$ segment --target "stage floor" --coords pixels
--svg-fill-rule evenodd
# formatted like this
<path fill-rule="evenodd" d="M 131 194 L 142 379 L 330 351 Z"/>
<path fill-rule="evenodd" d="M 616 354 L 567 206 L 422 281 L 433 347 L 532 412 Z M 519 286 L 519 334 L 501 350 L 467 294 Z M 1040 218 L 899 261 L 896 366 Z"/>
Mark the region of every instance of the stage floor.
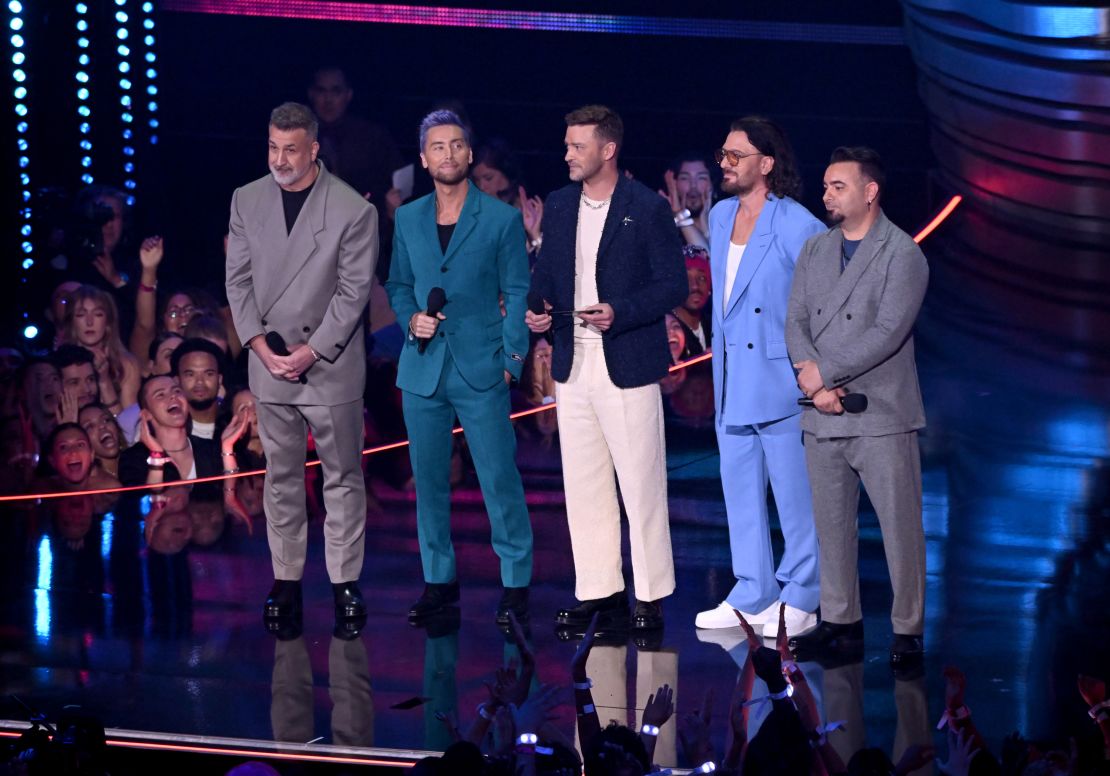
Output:
<path fill-rule="evenodd" d="M 500 587 L 485 514 L 472 476 L 455 493 L 454 531 L 462 593 L 458 625 L 412 628 L 405 614 L 422 587 L 411 496 L 373 480 L 362 588 L 371 607 L 367 627 L 356 640 L 336 639 L 318 518 L 312 523 L 303 636 L 280 641 L 263 628 L 259 609 L 272 580 L 263 519 L 223 524 L 211 503 L 196 502 L 159 526 L 148 525 L 140 498 L 127 496 L 100 518 L 56 502 L 25 508 L 5 507 L 0 544 L 0 623 L 1 719 L 29 718 L 13 697 L 53 718 L 68 704 L 78 704 L 109 726 L 150 732 L 435 751 L 451 741 L 436 711 L 455 712 L 466 727 L 496 668 L 513 660 L 514 650 L 492 621 Z M 930 426 L 922 437 L 928 570 L 925 666 L 919 675 L 895 676 L 888 665 L 890 591 L 877 523 L 866 502 L 861 520 L 861 573 L 867 647 L 862 662 L 838 666 L 803 664 L 828 719 L 847 723 L 829 738 L 846 759 L 861 746 L 880 746 L 896 760 L 907 744 L 942 742 L 934 728 L 943 708 L 942 667 L 954 663 L 969 675 L 968 706 L 994 749 L 1014 729 L 1033 739 L 1063 740 L 1070 731 L 1091 729 L 1074 686 L 1078 671 L 1107 676 L 1110 482 L 1107 466 L 1108 407 L 1048 381 L 1017 382 L 969 350 L 953 356 L 938 326 L 919 338 L 919 361 Z M 679 717 L 699 706 L 711 691 L 717 751 L 722 751 L 729 698 L 746 651 L 739 630 L 697 632 L 692 618 L 720 601 L 733 583 L 714 439 L 708 425 L 675 421 L 668 423 L 671 515 L 679 590 L 666 604 L 667 625 L 660 643 L 623 642 L 596 647 L 589 667 L 603 720 L 636 721 L 648 694 L 665 681 L 675 688 Z M 538 659 L 538 680 L 566 685 L 574 646 L 555 637 L 551 616 L 573 597 L 573 568 L 558 473 L 558 447 L 524 438 L 520 450 L 535 532 L 535 566 L 530 633 Z M 671 721 L 661 734 L 656 761 L 685 767 Z M 574 718 L 569 688 L 558 724 L 573 739 Z"/>

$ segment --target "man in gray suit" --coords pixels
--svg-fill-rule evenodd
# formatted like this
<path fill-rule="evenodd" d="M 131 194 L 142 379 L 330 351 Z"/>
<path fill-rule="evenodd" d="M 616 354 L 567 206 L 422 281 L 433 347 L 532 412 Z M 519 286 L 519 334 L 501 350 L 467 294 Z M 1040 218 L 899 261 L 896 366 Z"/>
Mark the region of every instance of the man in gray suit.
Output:
<path fill-rule="evenodd" d="M 226 269 L 227 296 L 240 340 L 249 347 L 249 384 L 255 396 L 260 433 L 267 462 L 264 501 L 275 582 L 263 610 L 269 623 L 301 617 L 301 585 L 307 542 L 304 471 L 307 430 L 311 430 L 324 475 L 326 566 L 332 583 L 337 621 L 365 618 L 365 604 L 357 585 L 363 564 L 366 503 L 361 464 L 365 351 L 360 325 L 367 304 L 378 251 L 377 214 L 375 208 L 318 162 L 317 121 L 310 109 L 296 103 L 285 103 L 272 111 L 269 127 L 269 166 L 272 173 L 236 190 L 232 199 Z"/>
<path fill-rule="evenodd" d="M 920 458 L 916 433 L 926 423 L 915 365 L 912 329 L 927 287 L 928 269 L 925 257 L 911 237 L 888 221 L 880 207 L 886 177 L 878 154 L 869 148 L 836 148 L 824 178 L 824 202 L 833 228 L 808 240 L 797 261 L 787 313 L 786 338 L 801 389 L 814 405 L 803 412 L 802 426 L 819 546 L 822 623 L 813 632 L 791 639 L 791 647 L 800 652 L 828 651 L 853 652 L 862 648 L 863 633 L 857 562 L 859 482 L 863 483 L 878 515 L 893 589 L 891 664 L 898 668 L 919 661 L 923 655 L 925 565 Z M 864 412 L 846 414 L 840 399 L 849 393 L 866 395 L 868 403 Z"/>

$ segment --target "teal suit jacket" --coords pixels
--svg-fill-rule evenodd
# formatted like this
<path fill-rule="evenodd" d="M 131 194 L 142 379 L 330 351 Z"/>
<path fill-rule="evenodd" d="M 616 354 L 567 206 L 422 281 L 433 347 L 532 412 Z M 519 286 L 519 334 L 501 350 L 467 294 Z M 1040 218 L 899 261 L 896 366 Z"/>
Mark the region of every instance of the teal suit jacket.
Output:
<path fill-rule="evenodd" d="M 447 300 L 436 336 L 429 342 L 424 353 L 418 353 L 418 341 L 409 336 L 399 361 L 397 387 L 424 397 L 435 393 L 448 350 L 467 384 L 481 392 L 504 380 L 504 370 L 519 379 L 529 344 L 529 334 L 524 322 L 530 278 L 522 218 L 517 209 L 480 192 L 471 182 L 459 219 L 445 254 L 441 249 L 437 231 L 434 192 L 396 210 L 392 263 L 386 289 L 399 323 L 406 328 L 413 314 L 425 309 L 429 291 L 436 286 L 443 288 Z M 503 299 L 506 315 L 500 312 Z"/>

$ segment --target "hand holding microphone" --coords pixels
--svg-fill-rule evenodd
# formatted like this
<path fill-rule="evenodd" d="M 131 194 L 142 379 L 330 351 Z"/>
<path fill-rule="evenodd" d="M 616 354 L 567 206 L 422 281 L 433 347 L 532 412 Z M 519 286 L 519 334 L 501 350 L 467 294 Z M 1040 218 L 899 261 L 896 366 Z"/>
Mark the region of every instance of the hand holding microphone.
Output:
<path fill-rule="evenodd" d="M 855 393 L 843 393 L 838 396 L 843 411 L 852 414 L 858 414 L 866 411 L 868 404 L 868 399 L 866 395 Z M 821 407 L 817 406 L 814 399 L 802 397 L 797 400 L 798 405 L 804 407 L 812 407 L 821 410 Z M 838 392 L 843 389 L 837 389 Z"/>
<path fill-rule="evenodd" d="M 264 338 L 267 345 L 276 356 L 285 357 L 289 357 L 291 354 L 284 339 L 281 334 L 275 331 L 271 331 L 266 333 Z M 302 385 L 307 383 L 307 377 L 304 373 L 300 373 L 297 379 Z"/>
<path fill-rule="evenodd" d="M 418 353 L 423 354 L 431 340 L 435 335 L 440 320 L 447 319 L 441 312 L 447 302 L 445 291 L 440 287 L 434 287 L 429 291 L 425 311 L 414 314 L 409 324 L 410 331 L 419 340 Z"/>

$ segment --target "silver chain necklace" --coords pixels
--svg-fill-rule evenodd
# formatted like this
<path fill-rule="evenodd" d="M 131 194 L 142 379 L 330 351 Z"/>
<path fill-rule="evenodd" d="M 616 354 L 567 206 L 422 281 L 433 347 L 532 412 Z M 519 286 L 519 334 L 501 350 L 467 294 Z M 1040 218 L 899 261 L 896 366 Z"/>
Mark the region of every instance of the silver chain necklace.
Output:
<path fill-rule="evenodd" d="M 589 208 L 595 210 L 599 210 L 608 205 L 612 198 L 612 196 L 602 201 L 597 204 L 593 204 L 593 202 L 587 198 L 584 192 L 581 195 L 581 201 Z"/>

